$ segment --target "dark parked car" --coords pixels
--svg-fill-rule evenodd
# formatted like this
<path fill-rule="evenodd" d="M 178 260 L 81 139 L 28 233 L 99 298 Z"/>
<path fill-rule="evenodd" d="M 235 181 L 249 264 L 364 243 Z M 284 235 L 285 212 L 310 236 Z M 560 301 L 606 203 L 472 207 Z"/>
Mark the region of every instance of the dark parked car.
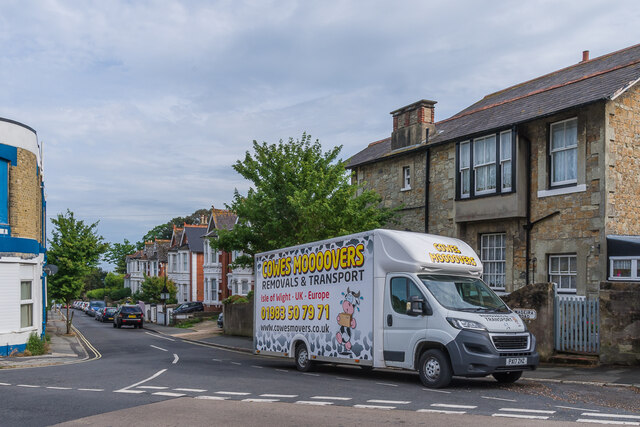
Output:
<path fill-rule="evenodd" d="M 143 328 L 143 313 L 140 307 L 136 305 L 123 305 L 115 312 L 113 322 L 113 328 L 120 328 L 124 325 L 133 325 L 134 327 Z"/>
<path fill-rule="evenodd" d="M 221 312 L 218 317 L 217 321 L 217 325 L 219 328 L 223 328 L 224 323 L 223 314 L 222 312 Z"/>
<path fill-rule="evenodd" d="M 112 307 L 106 307 L 98 312 L 96 315 L 96 319 L 104 323 L 107 322 L 113 322 L 115 313 L 116 313 L 117 309 L 118 308 Z"/>
<path fill-rule="evenodd" d="M 196 312 L 200 312 L 204 311 L 204 307 L 202 302 L 187 302 L 181 304 L 173 310 L 174 315 L 175 314 L 180 314 Z"/>

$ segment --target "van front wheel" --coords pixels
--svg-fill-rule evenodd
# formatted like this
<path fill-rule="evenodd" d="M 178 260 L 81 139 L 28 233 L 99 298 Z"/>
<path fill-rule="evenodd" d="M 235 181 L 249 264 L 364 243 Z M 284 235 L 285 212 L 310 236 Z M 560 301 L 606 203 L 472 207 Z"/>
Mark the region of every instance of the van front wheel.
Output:
<path fill-rule="evenodd" d="M 312 365 L 306 345 L 303 343 L 301 343 L 296 346 L 295 357 L 295 362 L 297 370 L 303 372 L 307 372 L 311 369 Z"/>
<path fill-rule="evenodd" d="M 441 351 L 437 349 L 432 349 L 423 353 L 419 361 L 419 375 L 422 383 L 425 387 L 432 388 L 439 388 L 446 387 L 451 382 L 452 376 L 451 370 L 447 356 Z"/>

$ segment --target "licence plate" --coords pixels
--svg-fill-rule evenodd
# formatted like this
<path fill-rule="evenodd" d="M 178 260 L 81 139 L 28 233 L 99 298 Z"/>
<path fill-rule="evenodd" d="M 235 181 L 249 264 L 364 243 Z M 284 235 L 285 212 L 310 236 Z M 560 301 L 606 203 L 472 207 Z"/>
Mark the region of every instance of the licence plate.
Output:
<path fill-rule="evenodd" d="M 526 357 L 522 357 L 520 358 L 507 358 L 506 361 L 506 366 L 515 366 L 526 365 L 527 363 L 527 359 Z"/>
<path fill-rule="evenodd" d="M 132 318 L 136 318 L 136 315 L 130 315 L 127 317 Z"/>

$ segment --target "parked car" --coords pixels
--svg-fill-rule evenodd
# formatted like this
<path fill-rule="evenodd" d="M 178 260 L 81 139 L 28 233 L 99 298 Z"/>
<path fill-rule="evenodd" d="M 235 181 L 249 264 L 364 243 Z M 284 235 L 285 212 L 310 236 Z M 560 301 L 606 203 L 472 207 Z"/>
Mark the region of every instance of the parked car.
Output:
<path fill-rule="evenodd" d="M 113 328 L 120 328 L 124 325 L 133 325 L 134 327 L 143 328 L 143 313 L 140 307 L 136 305 L 123 305 L 114 313 Z"/>
<path fill-rule="evenodd" d="M 224 323 L 223 314 L 222 312 L 221 312 L 218 317 L 217 321 L 217 325 L 219 328 L 223 328 Z"/>
<path fill-rule="evenodd" d="M 175 314 L 182 314 L 196 312 L 200 312 L 204 311 L 204 307 L 202 302 L 186 302 L 181 304 L 173 310 L 174 315 Z"/>
<path fill-rule="evenodd" d="M 102 313 L 100 317 L 100 321 L 104 323 L 107 322 L 113 322 L 114 320 L 115 313 L 116 313 L 118 309 L 114 307 L 107 307 L 102 310 Z"/>

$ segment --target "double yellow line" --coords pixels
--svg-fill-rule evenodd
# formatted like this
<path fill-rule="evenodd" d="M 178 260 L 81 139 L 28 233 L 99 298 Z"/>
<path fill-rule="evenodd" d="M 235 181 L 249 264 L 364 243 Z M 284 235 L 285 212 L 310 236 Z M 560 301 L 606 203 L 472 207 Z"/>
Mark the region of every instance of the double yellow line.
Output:
<path fill-rule="evenodd" d="M 80 341 L 83 346 L 88 349 L 93 353 L 93 357 L 89 356 L 87 351 L 87 358 L 82 361 L 91 361 L 100 359 L 102 356 L 101 354 L 86 338 L 72 323 L 71 325 L 71 329 L 76 335 Z M 60 312 L 61 317 L 66 321 L 65 315 Z"/>

